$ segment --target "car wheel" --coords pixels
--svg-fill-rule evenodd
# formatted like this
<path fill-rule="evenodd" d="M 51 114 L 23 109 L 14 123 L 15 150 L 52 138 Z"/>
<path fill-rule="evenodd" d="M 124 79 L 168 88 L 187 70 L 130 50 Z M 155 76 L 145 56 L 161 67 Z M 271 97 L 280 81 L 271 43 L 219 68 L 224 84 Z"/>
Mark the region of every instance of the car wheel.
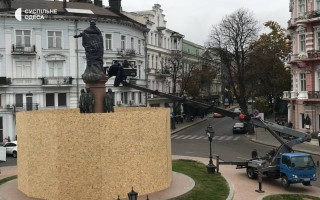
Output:
<path fill-rule="evenodd" d="M 17 152 L 15 150 L 12 155 L 13 155 L 14 158 L 17 158 Z"/>
<path fill-rule="evenodd" d="M 310 184 L 311 186 L 310 181 L 306 181 L 308 182 L 303 182 L 301 183 L 305 186 L 310 186 Z"/>
<path fill-rule="evenodd" d="M 290 185 L 290 183 L 287 177 L 288 176 L 283 175 L 281 178 L 281 183 L 283 187 L 288 188 Z"/>
<path fill-rule="evenodd" d="M 250 167 L 248 168 L 247 169 L 247 175 L 249 179 L 256 179 L 257 178 L 257 174 L 254 172 L 254 168 Z"/>

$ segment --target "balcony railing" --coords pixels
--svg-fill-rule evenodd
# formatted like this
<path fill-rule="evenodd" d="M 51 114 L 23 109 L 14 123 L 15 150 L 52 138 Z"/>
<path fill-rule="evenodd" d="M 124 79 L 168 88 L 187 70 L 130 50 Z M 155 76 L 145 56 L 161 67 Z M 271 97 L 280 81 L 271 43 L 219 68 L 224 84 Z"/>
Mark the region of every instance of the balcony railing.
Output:
<path fill-rule="evenodd" d="M 27 103 L 25 104 L 14 104 L 13 106 L 14 112 L 27 111 L 38 110 L 39 108 L 39 104 L 37 103 Z"/>
<path fill-rule="evenodd" d="M 15 45 L 13 43 L 12 48 L 12 54 L 23 55 L 23 54 L 30 55 L 35 55 L 37 53 L 36 50 L 36 49 L 35 45 L 29 47 L 23 46 L 21 46 Z"/>
<path fill-rule="evenodd" d="M 309 50 L 311 51 L 307 51 L 308 57 L 309 58 L 315 58 L 320 57 L 320 51 L 318 50 Z"/>
<path fill-rule="evenodd" d="M 284 91 L 283 94 L 283 98 L 290 99 L 291 97 L 291 91 Z"/>
<path fill-rule="evenodd" d="M 11 80 L 11 84 L 14 85 L 41 85 L 41 80 L 40 80 L 36 78 L 12 78 Z"/>
<path fill-rule="evenodd" d="M 308 91 L 308 99 L 320 99 L 320 91 Z"/>
<path fill-rule="evenodd" d="M 42 85 L 72 85 L 72 82 L 73 78 L 71 77 L 43 77 L 42 79 L 41 77 L 42 83 Z"/>

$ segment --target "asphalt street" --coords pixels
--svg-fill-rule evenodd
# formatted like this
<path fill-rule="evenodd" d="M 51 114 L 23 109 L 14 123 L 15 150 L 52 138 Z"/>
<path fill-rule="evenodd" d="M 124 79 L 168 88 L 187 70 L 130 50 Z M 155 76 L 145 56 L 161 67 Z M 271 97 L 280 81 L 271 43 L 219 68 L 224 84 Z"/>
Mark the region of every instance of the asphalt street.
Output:
<path fill-rule="evenodd" d="M 171 136 L 172 140 L 172 155 L 178 155 L 191 156 L 198 157 L 209 158 L 209 142 L 207 137 L 205 134 L 205 130 L 210 123 L 215 131 L 215 136 L 212 143 L 213 149 L 213 154 L 219 155 L 221 160 L 228 161 L 243 161 L 251 158 L 251 153 L 253 149 L 257 149 L 259 155 L 264 155 L 272 149 L 272 147 L 255 143 L 248 140 L 244 134 L 233 134 L 232 129 L 234 124 L 238 120 L 234 120 L 228 117 L 222 118 L 209 118 L 205 121 L 189 128 L 183 130 Z M 318 181 L 311 183 L 314 185 L 320 187 L 320 174 L 318 169 L 317 172 Z M 320 157 L 313 155 L 314 162 L 320 160 Z"/>

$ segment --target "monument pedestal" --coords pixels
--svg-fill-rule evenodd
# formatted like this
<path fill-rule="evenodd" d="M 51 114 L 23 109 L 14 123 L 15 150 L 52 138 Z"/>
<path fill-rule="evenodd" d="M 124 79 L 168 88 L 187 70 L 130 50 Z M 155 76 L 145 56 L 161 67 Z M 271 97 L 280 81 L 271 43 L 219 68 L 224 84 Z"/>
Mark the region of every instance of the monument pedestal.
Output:
<path fill-rule="evenodd" d="M 93 82 L 85 82 L 86 84 L 86 88 L 90 88 L 90 90 L 94 95 L 95 101 L 93 109 L 93 113 L 104 113 L 104 99 L 106 95 L 106 89 L 105 84 L 108 80 L 108 77 L 103 77 L 103 78 L 97 81 Z"/>

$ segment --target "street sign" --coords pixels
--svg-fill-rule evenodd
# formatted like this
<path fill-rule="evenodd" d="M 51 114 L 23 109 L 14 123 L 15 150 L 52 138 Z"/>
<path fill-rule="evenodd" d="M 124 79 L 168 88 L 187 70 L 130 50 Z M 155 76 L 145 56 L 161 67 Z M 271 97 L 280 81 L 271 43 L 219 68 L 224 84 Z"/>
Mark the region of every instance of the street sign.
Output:
<path fill-rule="evenodd" d="M 259 113 L 258 111 L 254 111 L 253 114 L 254 117 L 256 117 L 260 114 Z"/>
<path fill-rule="evenodd" d="M 0 147 L 0 161 L 6 161 L 6 147 Z"/>

